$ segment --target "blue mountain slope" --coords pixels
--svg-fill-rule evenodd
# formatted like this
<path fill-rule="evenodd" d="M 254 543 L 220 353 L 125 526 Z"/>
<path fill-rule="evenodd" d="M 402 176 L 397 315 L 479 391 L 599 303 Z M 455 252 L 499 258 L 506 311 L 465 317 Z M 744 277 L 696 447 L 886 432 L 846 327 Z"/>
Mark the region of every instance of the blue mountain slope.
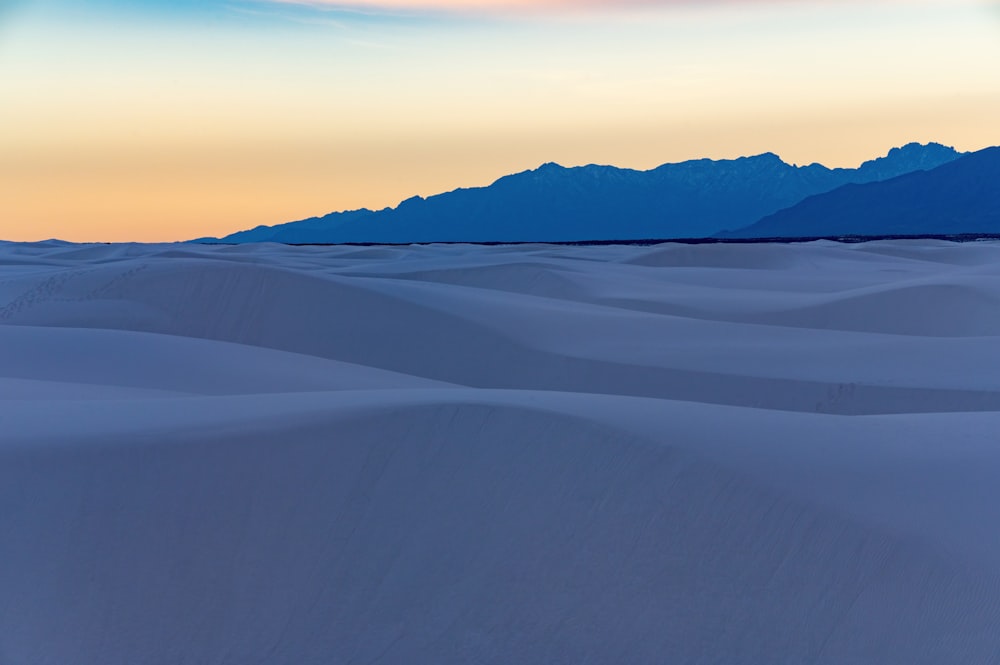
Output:
<path fill-rule="evenodd" d="M 821 165 L 793 166 L 773 154 L 718 161 L 705 159 L 664 165 L 646 172 L 598 165 L 569 168 L 550 163 L 533 170 L 501 178 L 488 187 L 457 190 L 426 198 L 414 197 L 393 208 L 344 212 L 271 227 L 260 227 L 222 238 L 222 242 L 346 243 L 481 242 L 613 240 L 659 238 L 708 237 L 724 229 L 739 228 L 818 193 L 829 191 L 847 183 L 869 182 L 945 163 L 960 156 L 954 149 L 936 144 L 925 145 L 911 144 L 854 169 L 830 169 Z"/>
<path fill-rule="evenodd" d="M 769 237 L 810 237 L 856 235 L 941 235 L 971 233 L 1000 233 L 1000 146 L 973 153 L 928 171 L 920 171 L 883 181 L 860 185 L 847 185 L 827 193 L 817 195 L 767 217 L 748 227 L 725 235 L 738 238 Z"/>

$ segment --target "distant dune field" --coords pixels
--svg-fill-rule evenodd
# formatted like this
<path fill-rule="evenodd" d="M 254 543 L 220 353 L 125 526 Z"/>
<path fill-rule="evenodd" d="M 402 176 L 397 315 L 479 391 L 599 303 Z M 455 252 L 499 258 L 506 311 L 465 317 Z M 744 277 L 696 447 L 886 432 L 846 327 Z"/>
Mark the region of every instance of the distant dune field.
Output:
<path fill-rule="evenodd" d="M 885 665 L 996 663 L 1000 637 L 1000 243 L 911 242 L 563 247 L 550 245 L 381 247 L 0 244 L 0 665 L 461 664 L 691 663 Z"/>

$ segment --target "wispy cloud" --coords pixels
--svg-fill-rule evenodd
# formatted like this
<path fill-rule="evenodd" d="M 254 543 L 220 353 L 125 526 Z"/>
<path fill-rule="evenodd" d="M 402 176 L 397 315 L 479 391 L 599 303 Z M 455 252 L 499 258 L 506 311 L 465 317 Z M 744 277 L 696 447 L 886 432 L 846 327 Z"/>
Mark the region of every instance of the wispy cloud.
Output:
<path fill-rule="evenodd" d="M 347 11 L 374 12 L 509 13 L 539 13 L 584 12 L 668 8 L 689 8 L 711 6 L 763 6 L 780 4 L 793 5 L 822 4 L 843 4 L 844 0 L 837 2 L 833 0 L 258 0 L 263 2 Z M 883 3 L 908 4 L 983 4 L 1000 6 L 996 0 L 878 0 Z M 863 4 L 865 0 L 846 0 Z"/>
<path fill-rule="evenodd" d="M 611 11 L 626 9 L 648 9 L 668 7 L 690 7 L 709 4 L 772 4 L 781 0 L 692 0 L 258 0 L 263 2 L 344 11 L 367 13 L 417 13 L 428 12 L 458 14 L 508 13 L 541 14 L 575 12 Z"/>

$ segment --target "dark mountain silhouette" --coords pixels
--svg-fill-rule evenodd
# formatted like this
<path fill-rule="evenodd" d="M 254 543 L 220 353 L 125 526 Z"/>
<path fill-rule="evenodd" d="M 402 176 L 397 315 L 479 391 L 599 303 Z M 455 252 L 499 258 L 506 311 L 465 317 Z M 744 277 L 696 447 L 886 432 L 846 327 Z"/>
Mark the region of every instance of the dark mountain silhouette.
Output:
<path fill-rule="evenodd" d="M 927 235 L 1000 234 L 1000 146 L 970 154 L 928 171 L 919 171 L 880 182 L 848 185 L 826 193 L 813 196 L 735 232 L 719 234 L 722 237 L 742 238 L 797 237 L 822 237 L 856 235 Z"/>
<path fill-rule="evenodd" d="M 853 169 L 830 169 L 822 165 L 793 166 L 771 153 L 731 160 L 699 160 L 663 165 L 647 172 L 597 165 L 569 168 L 550 163 L 533 170 L 501 178 L 488 187 L 457 190 L 427 198 L 413 197 L 392 208 L 343 212 L 275 226 L 264 226 L 227 236 L 221 242 L 352 243 L 568 241 L 706 237 L 725 229 L 739 228 L 818 193 L 830 191 L 845 184 L 870 182 L 949 162 L 961 154 L 940 144 L 911 144 Z"/>

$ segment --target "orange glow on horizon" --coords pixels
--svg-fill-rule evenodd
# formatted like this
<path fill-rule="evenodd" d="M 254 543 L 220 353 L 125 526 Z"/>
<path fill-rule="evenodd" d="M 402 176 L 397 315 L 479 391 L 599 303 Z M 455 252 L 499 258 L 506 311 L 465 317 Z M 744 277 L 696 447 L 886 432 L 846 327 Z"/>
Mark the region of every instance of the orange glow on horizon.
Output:
<path fill-rule="evenodd" d="M 170 149 L 153 146 L 121 146 L 98 157 L 52 154 L 26 167 L 23 160 L 12 163 L 0 156 L 1 239 L 38 240 L 53 237 L 76 241 L 176 241 L 209 235 L 218 236 L 264 224 L 271 225 L 343 210 L 393 206 L 412 195 L 430 195 L 460 187 L 484 186 L 501 176 L 554 161 L 570 166 L 597 162 L 647 170 L 662 163 L 702 157 L 727 158 L 772 151 L 791 163 L 806 164 L 818 161 L 829 166 L 855 166 L 909 141 L 939 141 L 967 151 L 986 147 L 980 137 L 994 130 L 1000 97 L 971 104 L 960 125 L 941 133 L 939 117 L 953 111 L 945 105 L 925 105 L 920 113 L 902 117 L 906 109 L 890 107 L 845 113 L 841 108 L 812 116 L 760 116 L 725 125 L 712 120 L 683 127 L 606 128 L 588 141 L 576 131 L 493 135 L 469 134 L 400 143 L 364 143 L 318 146 L 305 143 L 210 143 Z M 845 138 L 832 144 L 825 138 L 831 135 Z"/>

